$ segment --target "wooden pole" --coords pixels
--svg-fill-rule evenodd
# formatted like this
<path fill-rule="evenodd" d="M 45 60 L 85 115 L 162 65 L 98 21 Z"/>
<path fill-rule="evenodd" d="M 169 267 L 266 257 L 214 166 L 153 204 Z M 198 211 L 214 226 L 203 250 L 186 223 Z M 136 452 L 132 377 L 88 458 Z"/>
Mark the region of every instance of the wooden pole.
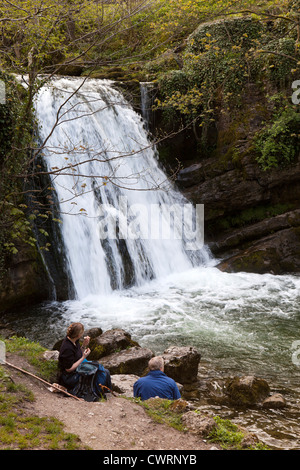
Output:
<path fill-rule="evenodd" d="M 61 392 L 79 401 L 84 401 L 84 400 L 74 395 L 73 395 L 66 391 L 62 389 L 58 386 L 55 384 L 51 384 L 37 376 L 12 364 L 6 361 L 3 363 L 15 369 L 32 377 L 42 382 L 47 385 L 56 389 L 60 392 Z"/>

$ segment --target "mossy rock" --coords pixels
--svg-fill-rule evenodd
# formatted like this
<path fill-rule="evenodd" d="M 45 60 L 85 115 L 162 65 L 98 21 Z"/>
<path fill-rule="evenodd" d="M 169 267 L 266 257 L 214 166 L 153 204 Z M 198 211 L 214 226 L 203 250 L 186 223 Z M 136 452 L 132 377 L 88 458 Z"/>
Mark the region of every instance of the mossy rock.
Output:
<path fill-rule="evenodd" d="M 266 380 L 253 376 L 246 376 L 242 377 L 235 377 L 229 380 L 226 387 L 226 394 L 232 404 L 240 406 L 251 406 L 256 405 L 264 401 L 270 393 L 270 388 Z"/>
<path fill-rule="evenodd" d="M 119 352 L 115 352 L 101 359 L 101 364 L 110 371 L 111 374 L 133 374 L 141 376 L 146 372 L 149 360 L 153 357 L 153 353 L 150 349 L 146 348 L 142 348 L 137 346 L 134 346 Z"/>
<path fill-rule="evenodd" d="M 136 342 L 131 339 L 131 335 L 127 332 L 122 329 L 117 328 L 109 330 L 100 335 L 91 339 L 89 346 L 91 352 L 88 358 L 90 360 L 98 360 L 103 357 L 119 351 L 125 350 L 134 346 L 139 346 Z"/>
<path fill-rule="evenodd" d="M 223 47 L 229 47 L 231 48 L 234 41 L 240 42 L 241 37 L 244 38 L 243 42 L 244 46 L 250 46 L 251 42 L 251 39 L 255 39 L 261 32 L 264 28 L 263 24 L 249 16 L 245 17 L 236 17 L 228 19 L 223 19 L 212 22 L 205 23 L 200 25 L 189 38 L 188 43 L 188 51 L 197 52 L 201 52 L 205 51 L 205 44 L 203 39 L 212 37 L 216 44 Z"/>

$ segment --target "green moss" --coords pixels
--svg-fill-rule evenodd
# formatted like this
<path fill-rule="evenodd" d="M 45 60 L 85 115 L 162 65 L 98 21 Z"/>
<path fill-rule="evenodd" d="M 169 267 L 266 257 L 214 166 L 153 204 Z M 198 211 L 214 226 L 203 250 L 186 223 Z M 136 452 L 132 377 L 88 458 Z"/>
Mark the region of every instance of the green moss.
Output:
<path fill-rule="evenodd" d="M 255 444 L 245 445 L 245 437 L 247 440 L 247 434 L 231 421 L 227 419 L 223 419 L 218 416 L 215 416 L 214 419 L 216 421 L 217 425 L 213 430 L 209 436 L 209 440 L 216 443 L 220 444 L 223 449 L 228 450 L 270 450 L 269 447 L 259 442 L 253 443 Z"/>
<path fill-rule="evenodd" d="M 86 449 L 81 443 L 79 439 L 76 435 L 64 432 L 63 424 L 53 417 L 42 418 L 33 415 L 28 416 L 28 412 L 24 407 L 24 403 L 35 400 L 32 392 L 22 385 L 12 383 L 9 376 L 4 368 L 0 366 L 0 450 L 32 450 L 36 449 L 53 450 L 77 450 Z M 19 341 L 19 347 L 15 345 L 13 349 L 18 351 L 21 344 Z M 22 341 L 24 348 L 28 349 L 29 345 Z M 31 346 L 31 349 L 39 349 L 39 345 Z"/>
<path fill-rule="evenodd" d="M 241 446 L 241 444 L 244 437 L 243 433 L 239 431 L 238 427 L 231 422 L 230 420 L 226 419 L 221 419 L 218 415 L 213 419 L 217 422 L 217 427 L 213 429 L 209 437 L 212 442 L 216 442 L 220 444 L 224 449 L 229 449 L 238 447 L 239 449 Z"/>
<path fill-rule="evenodd" d="M 139 399 L 134 399 L 135 402 L 143 406 L 149 416 L 156 422 L 165 424 L 178 430 L 183 432 L 184 427 L 181 421 L 181 414 L 172 408 L 174 401 L 165 399 L 157 398 L 152 398 L 143 402 Z"/>
<path fill-rule="evenodd" d="M 234 228 L 239 228 L 262 221 L 263 220 L 282 214 L 294 208 L 294 204 L 278 204 L 274 205 L 268 205 L 253 207 L 244 210 L 239 213 L 233 215 L 223 216 L 222 218 L 214 220 L 213 222 L 207 222 L 208 228 L 212 228 L 223 231 L 228 230 Z"/>
<path fill-rule="evenodd" d="M 90 347 L 91 351 L 89 358 L 91 360 L 97 360 L 106 355 L 106 350 L 104 346 L 103 345 L 99 345 L 95 339 L 91 339 L 89 347 Z"/>
<path fill-rule="evenodd" d="M 25 357 L 37 370 L 37 375 L 47 381 L 56 381 L 58 369 L 57 361 L 53 360 L 44 360 L 43 353 L 47 350 L 38 343 L 29 341 L 27 338 L 21 337 L 12 336 L 11 338 L 5 340 L 6 349 L 8 352 L 17 353 Z"/>

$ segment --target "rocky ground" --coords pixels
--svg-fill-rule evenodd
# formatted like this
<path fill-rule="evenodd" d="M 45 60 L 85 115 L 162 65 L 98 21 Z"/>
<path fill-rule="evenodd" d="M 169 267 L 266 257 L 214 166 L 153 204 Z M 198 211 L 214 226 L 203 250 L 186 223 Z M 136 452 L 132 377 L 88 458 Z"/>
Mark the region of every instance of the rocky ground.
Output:
<path fill-rule="evenodd" d="M 124 398 L 113 396 L 105 401 L 95 403 L 81 402 L 58 393 L 51 393 L 45 384 L 32 377 L 8 367 L 9 374 L 17 384 L 23 384 L 32 391 L 35 397 L 35 401 L 26 403 L 26 413 L 43 417 L 54 417 L 64 423 L 65 431 L 78 435 L 83 444 L 94 450 L 152 450 L 156 451 L 163 450 L 218 450 L 217 446 L 207 442 L 198 436 L 189 432 L 183 433 L 165 425 L 154 422 L 146 413 L 143 407 Z M 34 374 L 33 369 L 22 356 L 8 354 L 7 361 Z"/>

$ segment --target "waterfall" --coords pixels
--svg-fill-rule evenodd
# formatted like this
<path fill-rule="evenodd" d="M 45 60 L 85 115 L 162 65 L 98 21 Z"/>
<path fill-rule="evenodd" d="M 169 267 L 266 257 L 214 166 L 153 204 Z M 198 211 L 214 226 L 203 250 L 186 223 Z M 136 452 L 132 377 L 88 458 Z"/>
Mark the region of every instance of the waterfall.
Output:
<path fill-rule="evenodd" d="M 140 84 L 141 98 L 141 114 L 144 120 L 146 129 L 149 130 L 152 112 L 153 99 L 152 95 L 154 86 L 152 82 L 141 82 Z"/>
<path fill-rule="evenodd" d="M 55 191 L 60 210 L 61 230 L 68 266 L 77 299 L 90 295 L 111 293 L 115 289 L 122 289 L 134 285 L 140 285 L 149 280 L 185 270 L 195 265 L 205 264 L 210 255 L 199 237 L 199 218 L 203 217 L 201 211 L 196 211 L 176 189 L 159 165 L 156 151 L 147 134 L 143 120 L 132 108 L 110 81 L 91 79 L 57 77 L 42 87 L 36 98 L 35 108 L 39 126 L 39 140 L 44 143 L 43 159 L 51 178 L 51 184 Z"/>

